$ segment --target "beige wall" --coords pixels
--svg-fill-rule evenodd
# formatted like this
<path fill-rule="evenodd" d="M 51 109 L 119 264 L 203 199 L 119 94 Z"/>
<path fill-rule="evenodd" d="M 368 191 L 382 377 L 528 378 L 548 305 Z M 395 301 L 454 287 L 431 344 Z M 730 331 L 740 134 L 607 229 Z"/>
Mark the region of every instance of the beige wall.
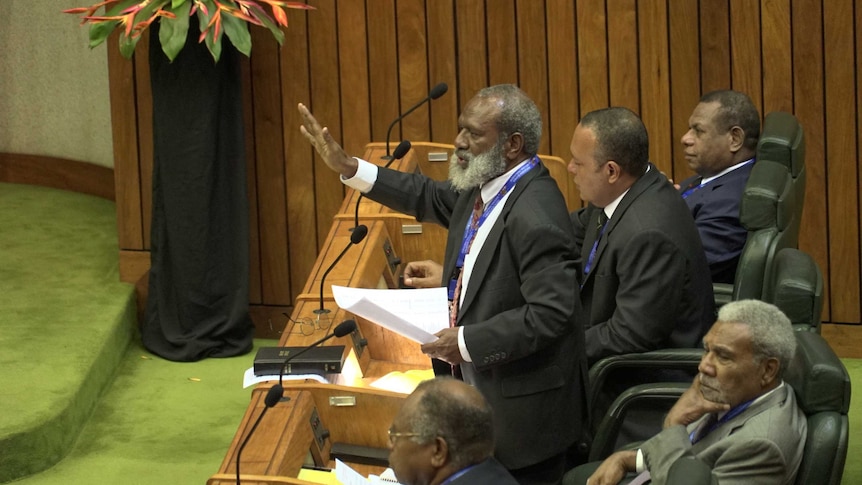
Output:
<path fill-rule="evenodd" d="M 88 47 L 88 28 L 80 26 L 76 17 L 61 13 L 63 9 L 88 5 L 91 0 L 1 0 L 0 5 L 0 152 L 22 153 L 60 157 L 113 167 L 106 47 L 103 45 L 91 51 Z"/>

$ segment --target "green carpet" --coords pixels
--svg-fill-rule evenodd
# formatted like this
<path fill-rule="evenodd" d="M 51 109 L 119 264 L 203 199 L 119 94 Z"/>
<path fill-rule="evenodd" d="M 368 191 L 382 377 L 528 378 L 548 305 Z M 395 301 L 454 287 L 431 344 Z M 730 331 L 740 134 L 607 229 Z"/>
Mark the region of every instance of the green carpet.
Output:
<path fill-rule="evenodd" d="M 842 485 L 862 485 L 862 449 L 862 413 L 862 359 L 841 359 L 845 366 L 851 378 L 851 405 L 849 413 L 849 447 L 842 480 Z"/>
<path fill-rule="evenodd" d="M 222 359 L 209 359 L 192 363 L 179 363 L 164 360 L 144 350 L 136 339 L 123 358 L 113 385 L 103 397 L 72 451 L 62 462 L 44 472 L 13 483 L 17 485 L 42 485 L 113 484 L 136 485 L 201 484 L 218 471 L 250 401 L 251 389 L 242 389 L 242 374 L 253 362 L 254 351 L 244 356 Z M 278 344 L 276 340 L 255 340 L 255 347 Z"/>
<path fill-rule="evenodd" d="M 132 287 L 118 282 L 115 214 L 113 203 L 93 197 L 45 188 L 0 183 L 0 380 L 5 390 L 0 396 L 0 484 L 4 473 L 21 473 L 24 461 L 9 462 L 12 451 L 30 453 L 34 462 L 60 462 L 48 469 L 13 482 L 20 485 L 122 484 L 127 485 L 202 484 L 218 470 L 250 401 L 251 389 L 241 389 L 243 371 L 252 365 L 254 351 L 244 356 L 187 363 L 168 362 L 145 351 L 133 329 L 134 301 Z M 862 359 L 843 359 L 855 388 L 850 409 L 850 446 L 842 484 L 862 485 L 862 442 Z M 255 340 L 255 347 L 277 344 L 275 340 Z M 28 438 L 25 429 L 38 429 L 41 438 Z"/>
<path fill-rule="evenodd" d="M 3 183 L 0 187 L 0 350 L 3 390 L 0 394 L 0 407 L 5 418 L 0 420 L 0 483 L 44 469 L 60 460 L 71 447 L 102 393 L 112 380 L 118 363 L 131 338 L 135 316 L 134 288 L 119 281 L 117 257 L 118 253 L 114 203 L 96 197 L 47 188 Z"/>

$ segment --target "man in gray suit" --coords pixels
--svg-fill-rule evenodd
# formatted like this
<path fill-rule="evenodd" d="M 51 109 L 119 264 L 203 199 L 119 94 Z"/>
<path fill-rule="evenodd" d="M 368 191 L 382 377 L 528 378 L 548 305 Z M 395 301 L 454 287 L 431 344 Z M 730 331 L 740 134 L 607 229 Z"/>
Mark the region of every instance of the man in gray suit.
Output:
<path fill-rule="evenodd" d="M 699 366 L 699 374 L 667 415 L 663 431 L 642 444 L 640 449 L 617 452 L 601 463 L 587 481 L 588 485 L 617 484 L 628 473 L 648 473 L 654 483 L 665 483 L 670 466 L 681 457 L 695 457 L 712 468 L 712 474 L 718 484 L 788 484 L 793 482 L 802 458 L 807 432 L 807 420 L 797 405 L 794 390 L 781 379 L 795 353 L 796 341 L 790 320 L 776 306 L 756 300 L 743 300 L 726 304 L 720 309 L 718 319 L 704 339 L 705 353 Z M 593 464 L 588 464 L 567 473 L 564 484 L 584 483 L 582 478 Z"/>
<path fill-rule="evenodd" d="M 363 192 L 368 197 L 423 221 L 436 222 L 449 229 L 442 280 L 450 289 L 450 327 L 437 333 L 438 340 L 422 346 L 423 353 L 448 364 L 445 373 L 458 372 L 484 395 L 494 410 L 495 456 L 522 483 L 558 483 L 565 468 L 566 448 L 580 438 L 586 415 L 586 366 L 573 233 L 562 193 L 536 154 L 541 136 L 541 116 L 535 104 L 517 86 L 503 85 L 482 89 L 462 110 L 448 181 L 436 181 L 421 174 L 392 171 L 348 156 L 302 104 L 303 125 L 301 129 L 330 168 L 341 174 L 343 182 Z"/>
<path fill-rule="evenodd" d="M 584 201 L 590 204 L 571 215 L 582 260 L 581 297 L 587 319 L 586 338 L 587 359 L 590 365 L 605 356 L 673 347 L 696 347 L 715 317 L 713 291 L 708 267 L 699 235 L 688 207 L 667 179 L 648 159 L 649 144 L 646 129 L 638 116 L 626 108 L 614 107 L 590 112 L 581 119 L 573 134 L 569 169 Z"/>

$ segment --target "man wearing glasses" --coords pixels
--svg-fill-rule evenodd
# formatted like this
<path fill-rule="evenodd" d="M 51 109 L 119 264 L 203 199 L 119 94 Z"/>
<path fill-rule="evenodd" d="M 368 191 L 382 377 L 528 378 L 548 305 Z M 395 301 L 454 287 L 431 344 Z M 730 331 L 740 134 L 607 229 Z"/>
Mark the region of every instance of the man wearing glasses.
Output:
<path fill-rule="evenodd" d="M 504 467 L 493 458 L 494 442 L 492 411 L 487 402 L 479 391 L 461 381 L 445 377 L 423 381 L 406 400 L 394 419 L 389 430 L 390 465 L 400 483 L 406 485 L 469 484 L 514 485 L 518 483 Z"/>

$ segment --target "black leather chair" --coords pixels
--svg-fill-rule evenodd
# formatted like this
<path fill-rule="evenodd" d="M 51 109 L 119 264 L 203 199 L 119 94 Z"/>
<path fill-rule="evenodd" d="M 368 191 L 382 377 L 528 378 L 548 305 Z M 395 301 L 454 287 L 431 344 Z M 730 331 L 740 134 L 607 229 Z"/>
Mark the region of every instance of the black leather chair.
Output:
<path fill-rule="evenodd" d="M 775 305 L 787 315 L 795 329 L 819 333 L 821 320 L 823 283 L 822 273 L 809 254 L 794 248 L 783 248 L 775 255 L 770 279 L 764 283 L 764 298 L 757 298 Z M 697 372 L 697 368 L 703 353 L 701 349 L 662 349 L 657 351 L 610 356 L 595 363 L 589 370 L 591 419 L 590 426 L 591 436 L 595 436 L 609 407 L 620 391 L 614 384 L 617 376 L 627 374 L 634 370 L 669 370 L 687 373 L 692 376 Z M 663 415 L 675 401 L 639 401 L 640 409 L 631 412 L 638 414 L 631 420 L 648 421 L 652 415 Z M 653 422 L 652 426 L 641 424 L 637 433 L 627 438 L 641 439 L 657 432 L 660 425 Z M 639 383 L 656 382 L 652 380 Z"/>
<path fill-rule="evenodd" d="M 766 284 L 764 300 L 773 304 L 780 308 L 790 320 L 796 330 L 802 330 L 820 333 L 820 329 L 823 300 L 823 276 L 818 266 L 811 256 L 800 250 L 792 248 L 786 248 L 779 251 L 775 258 L 771 279 Z"/>
<path fill-rule="evenodd" d="M 773 112 L 766 115 L 756 153 L 756 162 L 743 193 L 740 205 L 740 223 L 749 231 L 748 238 L 741 255 L 734 284 L 714 284 L 714 291 L 718 308 L 729 301 L 749 298 L 764 299 L 764 281 L 769 281 L 775 255 L 780 249 L 798 246 L 798 237 L 804 203 L 806 174 L 804 160 L 804 134 L 801 126 L 793 115 L 785 112 Z"/>
<path fill-rule="evenodd" d="M 785 375 L 785 380 L 795 391 L 798 404 L 807 417 L 808 431 L 802 460 L 795 483 L 801 485 L 840 485 L 847 453 L 849 424 L 847 413 L 849 409 L 852 383 L 845 367 L 823 338 L 815 332 L 801 331 L 796 333 L 797 352 Z M 603 460 L 615 450 L 616 437 L 629 411 L 640 408 L 644 403 L 672 405 L 689 385 L 682 383 L 653 383 L 632 387 L 617 398 L 608 410 L 594 438 L 589 457 L 590 461 Z"/>

